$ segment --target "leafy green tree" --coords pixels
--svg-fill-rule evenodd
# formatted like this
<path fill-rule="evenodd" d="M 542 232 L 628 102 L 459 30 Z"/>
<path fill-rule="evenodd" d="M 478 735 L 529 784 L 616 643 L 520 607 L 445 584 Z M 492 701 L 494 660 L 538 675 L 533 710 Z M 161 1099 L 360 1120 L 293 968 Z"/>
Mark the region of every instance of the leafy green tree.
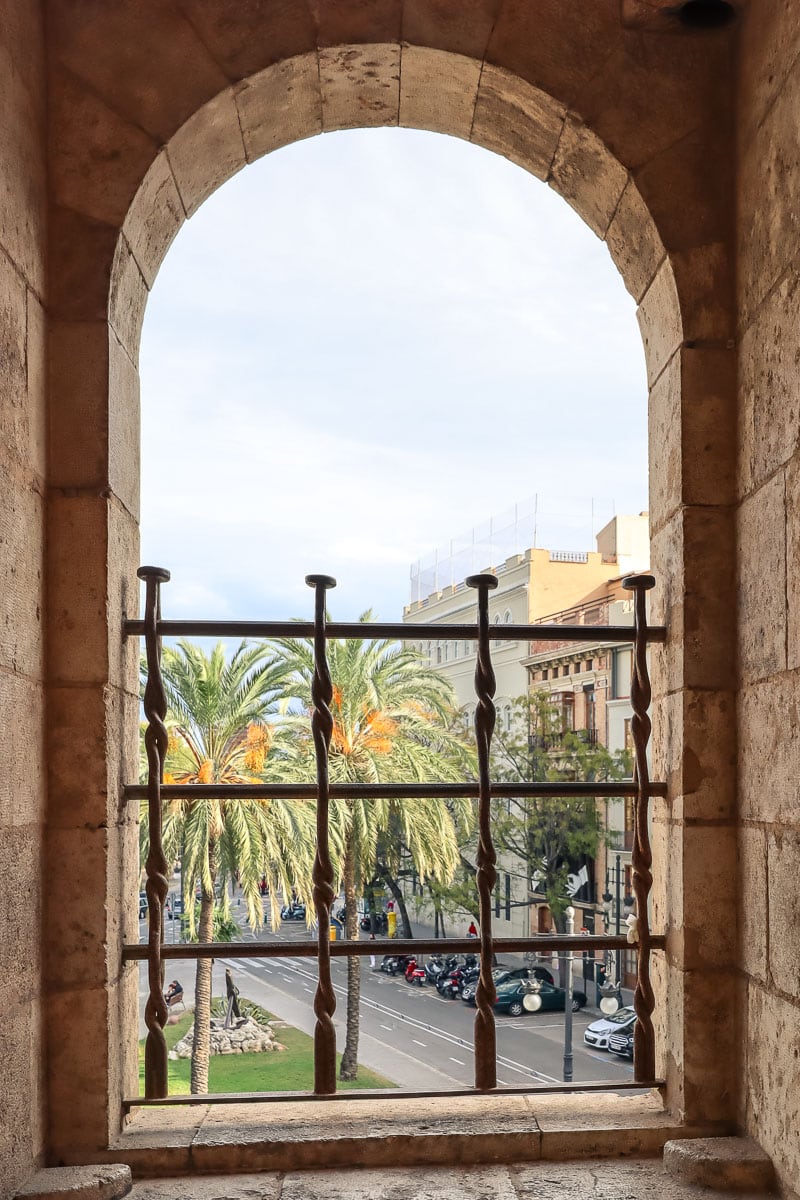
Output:
<path fill-rule="evenodd" d="M 448 683 L 427 665 L 417 653 L 394 641 L 353 639 L 328 643 L 328 662 L 333 683 L 330 781 L 368 783 L 459 781 L 474 768 L 471 751 L 451 729 L 455 698 Z M 345 925 L 348 938 L 358 938 L 357 897 L 375 876 L 379 845 L 386 856 L 389 841 L 406 847 L 420 878 L 450 879 L 459 861 L 459 830 L 470 825 L 470 804 L 452 805 L 436 799 L 393 800 L 382 798 L 330 802 L 330 825 L 341 847 L 340 868 L 345 897 Z M 277 732 L 268 768 L 285 779 L 314 780 L 315 769 L 309 719 L 312 703 L 311 688 L 314 672 L 313 643 L 301 639 L 276 642 L 287 676 L 284 694 L 288 710 Z M 339 1074 L 345 1081 L 357 1078 L 359 1029 L 360 958 L 351 956 L 348 961 L 347 1036 Z M 370 622 L 370 612 L 360 619 Z"/>
<path fill-rule="evenodd" d="M 566 886 L 571 869 L 582 860 L 595 857 L 605 831 L 596 798 L 564 795 L 548 797 L 521 797 L 495 803 L 492 815 L 492 835 L 498 855 L 517 860 L 526 882 L 537 879 L 537 893 L 547 902 L 558 928 L 570 901 Z M 593 743 L 583 732 L 564 729 L 562 712 L 546 693 L 540 692 L 516 700 L 507 732 L 496 727 L 492 745 L 491 777 L 497 782 L 582 782 L 618 780 L 629 777 L 632 765 L 629 753 L 612 751 Z M 467 914 L 477 917 L 478 905 L 474 865 L 469 854 L 464 852 L 454 879 L 445 885 L 431 880 L 428 887 L 434 907 L 443 917 Z"/>
<path fill-rule="evenodd" d="M 259 883 L 266 874 L 274 911 L 278 891 L 298 893 L 308 898 L 314 834 L 311 806 L 306 803 L 243 798 L 232 800 L 213 798 L 172 800 L 165 806 L 162 835 L 168 861 L 181 854 L 185 907 L 190 935 L 209 943 L 214 937 L 215 892 L 219 890 L 223 915 L 229 917 L 227 882 L 236 871 L 251 925 L 260 927 L 263 913 Z M 170 737 L 164 777 L 165 782 L 212 784 L 260 783 L 272 736 L 266 718 L 274 709 L 284 681 L 284 669 L 264 645 L 241 643 L 229 659 L 221 643 L 210 654 L 183 640 L 176 647 L 163 650 L 162 670 L 168 706 L 167 723 Z M 207 1093 L 210 1044 L 211 959 L 197 961 L 191 1083 L 192 1093 Z M 194 890 L 200 884 L 199 918 L 195 917 Z M 148 832 L 145 809 L 142 834 L 145 856 Z"/>
<path fill-rule="evenodd" d="M 514 856 L 524 864 L 528 879 L 538 879 L 537 890 L 546 899 L 558 928 L 570 900 L 567 891 L 568 875 L 576 863 L 595 857 L 605 830 L 596 798 L 566 796 L 515 798 L 505 807 L 498 805 L 494 823 L 494 838 L 499 851 Z M 564 729 L 562 712 L 545 692 L 535 692 L 514 702 L 510 730 L 497 733 L 493 743 L 493 776 L 497 781 L 566 782 L 612 781 L 629 777 L 631 769 L 630 754 L 612 751 L 591 741 L 585 732 Z"/>

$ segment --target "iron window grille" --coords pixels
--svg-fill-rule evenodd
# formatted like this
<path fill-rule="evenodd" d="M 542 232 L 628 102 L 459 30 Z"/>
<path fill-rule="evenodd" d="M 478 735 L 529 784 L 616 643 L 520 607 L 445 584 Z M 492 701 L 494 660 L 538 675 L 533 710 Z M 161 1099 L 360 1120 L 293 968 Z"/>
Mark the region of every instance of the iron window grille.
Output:
<path fill-rule="evenodd" d="M 451 637 L 477 642 L 475 729 L 479 779 L 461 784 L 331 784 L 327 775 L 333 722 L 329 707 L 333 692 L 327 657 L 328 639 L 438 639 L 442 628 L 398 623 L 344 623 L 327 621 L 325 596 L 336 580 L 321 574 L 305 578 L 315 597 L 313 622 L 162 620 L 160 587 L 171 578 L 166 569 L 144 566 L 137 574 L 146 584 L 145 618 L 125 620 L 123 636 L 144 636 L 147 674 L 143 703 L 146 720 L 147 783 L 125 785 L 126 800 L 148 800 L 150 848 L 145 866 L 148 909 L 148 943 L 123 946 L 123 962 L 146 961 L 149 989 L 145 1012 L 145 1096 L 125 1098 L 124 1110 L 140 1105 L 229 1103 L 242 1100 L 336 1099 L 335 997 L 331 973 L 331 958 L 381 953 L 429 953 L 442 948 L 440 939 L 329 941 L 334 875 L 328 840 L 329 803 L 332 798 L 475 798 L 478 803 L 476 874 L 480 916 L 479 975 L 474 1033 L 475 1092 L 486 1094 L 497 1090 L 497 1061 L 492 968 L 495 953 L 587 953 L 631 950 L 625 935 L 538 935 L 520 938 L 493 938 L 492 922 L 498 878 L 491 826 L 491 802 L 510 798 L 565 796 L 629 799 L 633 806 L 632 886 L 637 912 L 634 1080 L 502 1089 L 504 1094 L 561 1091 L 603 1091 L 663 1087 L 655 1072 L 654 996 L 650 976 L 651 953 L 665 949 L 665 935 L 650 931 L 648 903 L 653 877 L 648 822 L 650 798 L 667 795 L 666 783 L 650 780 L 647 753 L 651 729 L 647 645 L 666 641 L 666 628 L 647 624 L 646 595 L 656 582 L 650 574 L 631 575 L 622 582 L 633 594 L 634 626 L 605 626 L 604 641 L 633 644 L 631 691 L 634 769 L 631 781 L 494 783 L 490 776 L 490 751 L 496 716 L 490 641 L 597 641 L 597 626 L 489 624 L 489 595 L 499 582 L 494 574 L 471 575 L 465 583 L 477 593 L 477 623 L 447 627 Z M 165 720 L 168 706 L 160 667 L 162 637 L 313 638 L 314 662 L 312 729 L 316 759 L 317 784 L 163 784 L 163 774 L 168 742 Z M 174 798 L 236 799 L 246 795 L 254 799 L 282 797 L 317 801 L 317 843 L 312 878 L 318 941 L 165 944 L 164 915 L 168 891 L 167 868 L 161 833 L 164 801 Z M 216 1094 L 168 1096 L 167 1047 L 164 1032 L 169 1011 L 163 995 L 166 961 L 179 959 L 230 958 L 316 957 L 318 962 L 313 1093 Z M 415 1098 L 465 1094 L 465 1089 L 390 1092 L 393 1097 Z M 474 952 L 476 939 L 447 939 L 447 950 L 456 953 Z M 375 1097 L 376 1091 L 345 1092 L 349 1099 Z"/>

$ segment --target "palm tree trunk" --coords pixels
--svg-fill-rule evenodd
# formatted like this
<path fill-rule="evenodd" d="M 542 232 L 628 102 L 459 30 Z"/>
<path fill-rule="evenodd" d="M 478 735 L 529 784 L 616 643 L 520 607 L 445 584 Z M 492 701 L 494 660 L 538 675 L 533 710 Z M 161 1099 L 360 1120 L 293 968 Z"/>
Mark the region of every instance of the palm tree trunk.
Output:
<path fill-rule="evenodd" d="M 347 981 L 346 1040 L 340 1066 L 340 1079 L 349 1081 L 357 1079 L 358 1063 L 358 1046 L 360 1027 L 360 958 L 351 955 L 347 961 Z M 357 906 L 355 886 L 355 860 L 353 847 L 348 836 L 348 843 L 345 850 L 343 870 L 347 938 L 357 940 L 359 935 Z"/>
<path fill-rule="evenodd" d="M 197 959 L 195 994 L 195 1016 L 192 1047 L 190 1091 L 194 1094 L 208 1094 L 208 1086 L 210 1050 L 210 1033 L 212 986 L 212 960 L 208 958 Z M 210 893 L 202 886 L 198 930 L 198 939 L 201 943 L 213 941 L 214 890 L 213 881 Z"/>

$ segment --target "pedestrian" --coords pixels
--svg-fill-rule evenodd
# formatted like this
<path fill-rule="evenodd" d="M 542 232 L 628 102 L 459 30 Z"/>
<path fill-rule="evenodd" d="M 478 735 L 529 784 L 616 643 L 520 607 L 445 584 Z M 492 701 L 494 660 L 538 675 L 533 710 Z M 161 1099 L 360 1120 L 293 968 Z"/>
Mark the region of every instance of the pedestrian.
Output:
<path fill-rule="evenodd" d="M 476 926 L 474 920 L 470 922 L 468 930 L 468 937 L 473 938 L 478 938 L 478 931 Z"/>
<path fill-rule="evenodd" d="M 370 959 L 371 969 L 375 971 L 376 965 L 376 957 L 374 953 L 370 953 Z M 369 936 L 369 940 L 375 941 L 375 934 L 371 933 Z"/>

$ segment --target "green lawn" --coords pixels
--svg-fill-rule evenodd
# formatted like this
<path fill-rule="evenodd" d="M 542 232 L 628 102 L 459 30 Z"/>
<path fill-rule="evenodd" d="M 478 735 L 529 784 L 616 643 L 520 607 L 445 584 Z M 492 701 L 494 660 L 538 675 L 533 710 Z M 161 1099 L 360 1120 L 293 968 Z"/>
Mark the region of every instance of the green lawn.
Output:
<path fill-rule="evenodd" d="M 277 1020 L 274 1030 L 278 1041 L 286 1047 L 285 1051 L 245 1055 L 216 1055 L 211 1057 L 209 1069 L 209 1093 L 313 1091 L 313 1038 Z M 188 1094 L 190 1090 L 190 1059 L 168 1061 L 168 1086 L 170 1095 Z M 396 1083 L 360 1065 L 357 1080 L 353 1082 L 337 1081 L 338 1089 L 346 1090 L 396 1088 Z M 170 1049 L 183 1037 L 193 1022 L 193 1014 L 187 1011 L 175 1025 L 166 1026 L 165 1036 Z M 139 1092 L 144 1095 L 144 1040 L 139 1045 Z M 337 1068 L 341 1056 L 337 1054 Z"/>

